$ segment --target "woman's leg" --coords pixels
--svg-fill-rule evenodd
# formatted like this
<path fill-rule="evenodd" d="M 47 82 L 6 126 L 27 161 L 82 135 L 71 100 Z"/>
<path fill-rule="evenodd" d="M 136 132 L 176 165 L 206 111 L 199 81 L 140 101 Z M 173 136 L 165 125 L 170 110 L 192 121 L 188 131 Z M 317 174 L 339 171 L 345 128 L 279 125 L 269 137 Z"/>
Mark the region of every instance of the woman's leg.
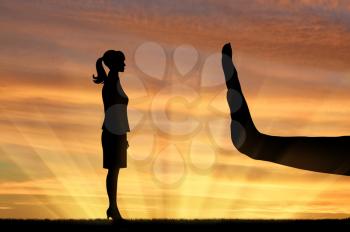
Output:
<path fill-rule="evenodd" d="M 106 187 L 109 200 L 109 208 L 117 209 L 117 203 L 116 199 L 117 191 L 117 184 L 119 172 L 119 168 L 110 168 L 112 169 L 108 169 L 108 171 L 106 179 Z"/>

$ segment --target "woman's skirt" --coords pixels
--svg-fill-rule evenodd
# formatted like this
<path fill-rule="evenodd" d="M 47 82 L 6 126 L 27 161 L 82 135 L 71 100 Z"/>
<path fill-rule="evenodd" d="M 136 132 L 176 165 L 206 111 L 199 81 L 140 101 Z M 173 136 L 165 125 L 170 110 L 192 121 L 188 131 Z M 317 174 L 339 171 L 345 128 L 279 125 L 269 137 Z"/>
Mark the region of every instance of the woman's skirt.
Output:
<path fill-rule="evenodd" d="M 103 160 L 103 168 L 107 169 L 116 168 L 126 168 L 127 166 L 127 151 L 128 145 L 127 138 L 126 134 L 120 135 L 118 135 L 111 133 L 107 130 L 103 130 L 102 135 Z"/>

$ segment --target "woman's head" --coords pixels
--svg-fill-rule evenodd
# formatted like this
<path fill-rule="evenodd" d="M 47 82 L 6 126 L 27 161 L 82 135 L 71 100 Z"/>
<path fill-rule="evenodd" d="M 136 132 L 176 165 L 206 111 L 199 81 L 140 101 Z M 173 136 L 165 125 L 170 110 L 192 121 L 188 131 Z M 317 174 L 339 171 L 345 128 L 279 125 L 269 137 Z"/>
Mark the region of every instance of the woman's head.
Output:
<path fill-rule="evenodd" d="M 109 50 L 105 52 L 103 56 L 96 61 L 96 66 L 97 74 L 96 78 L 93 74 L 93 81 L 97 84 L 103 83 L 106 80 L 107 76 L 102 64 L 103 63 L 111 70 L 109 71 L 120 72 L 124 72 L 125 64 L 125 57 L 124 55 L 121 51 Z"/>
<path fill-rule="evenodd" d="M 124 54 L 121 51 L 109 50 L 105 52 L 102 58 L 106 66 L 111 70 L 120 72 L 124 72 L 125 62 L 124 64 L 125 58 Z"/>

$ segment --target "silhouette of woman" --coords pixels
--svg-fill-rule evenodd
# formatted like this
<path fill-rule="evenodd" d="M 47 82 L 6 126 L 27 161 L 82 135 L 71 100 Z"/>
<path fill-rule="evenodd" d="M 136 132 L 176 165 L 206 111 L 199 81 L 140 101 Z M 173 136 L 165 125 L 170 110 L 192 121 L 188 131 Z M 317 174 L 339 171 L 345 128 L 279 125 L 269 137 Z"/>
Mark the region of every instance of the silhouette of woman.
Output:
<path fill-rule="evenodd" d="M 102 94 L 105 116 L 102 128 L 102 136 L 101 136 L 103 152 L 103 168 L 108 169 L 108 173 L 106 179 L 106 187 L 109 200 L 109 207 L 106 212 L 107 216 L 107 219 L 111 218 L 114 220 L 123 219 L 117 207 L 117 186 L 119 170 L 127 167 L 127 149 L 129 145 L 127 139 L 126 133 L 130 131 L 127 116 L 127 110 L 128 98 L 122 88 L 119 77 L 119 72 L 124 72 L 125 62 L 125 55 L 120 51 L 109 50 L 104 53 L 103 57 L 99 58 L 96 63 L 97 76 L 93 76 L 93 81 L 97 84 L 103 83 Z M 102 63 L 104 63 L 109 68 L 109 72 L 107 76 Z"/>
<path fill-rule="evenodd" d="M 301 169 L 319 172 L 350 176 L 350 136 L 326 137 L 316 137 L 298 136 L 290 137 L 274 136 L 261 133 L 255 126 L 251 116 L 239 82 L 237 71 L 232 61 L 232 49 L 230 43 L 223 45 L 222 54 L 222 63 L 227 89 L 227 100 L 230 108 L 231 120 L 231 138 L 234 145 L 240 152 L 254 159 L 267 161 Z"/>

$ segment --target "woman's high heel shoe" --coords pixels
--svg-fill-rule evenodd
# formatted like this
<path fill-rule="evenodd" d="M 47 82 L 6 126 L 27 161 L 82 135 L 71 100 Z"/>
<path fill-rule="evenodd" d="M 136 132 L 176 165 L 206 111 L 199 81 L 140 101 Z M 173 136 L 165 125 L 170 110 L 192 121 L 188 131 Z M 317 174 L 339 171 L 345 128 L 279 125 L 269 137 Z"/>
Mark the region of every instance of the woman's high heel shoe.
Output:
<path fill-rule="evenodd" d="M 117 208 L 108 208 L 106 212 L 107 216 L 107 219 L 111 218 L 114 221 L 119 220 L 123 220 L 123 219 Z"/>

